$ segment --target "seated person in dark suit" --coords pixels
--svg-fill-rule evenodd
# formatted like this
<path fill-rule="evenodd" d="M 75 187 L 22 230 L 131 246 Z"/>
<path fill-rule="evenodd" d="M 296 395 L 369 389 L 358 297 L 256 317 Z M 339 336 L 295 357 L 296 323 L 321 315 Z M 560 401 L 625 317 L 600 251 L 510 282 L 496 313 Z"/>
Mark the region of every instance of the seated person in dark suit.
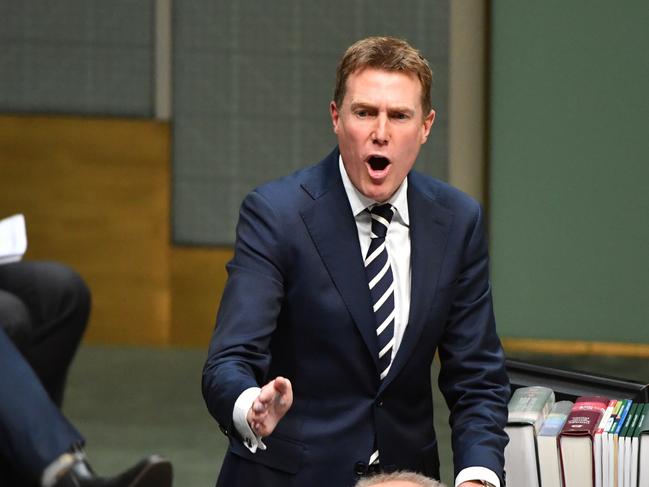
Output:
<path fill-rule="evenodd" d="M 169 487 L 172 483 L 172 468 L 170 463 L 157 456 L 150 456 L 128 470 L 112 478 L 102 478 L 95 475 L 81 450 L 84 440 L 80 434 L 69 422 L 51 400 L 35 374 L 4 331 L 0 328 L 0 486 L 84 487 Z"/>
<path fill-rule="evenodd" d="M 18 347 L 21 353 L 34 370 L 53 402 L 61 407 L 67 372 L 75 354 L 88 322 L 91 300 L 89 289 L 79 275 L 64 265 L 52 262 L 36 262 L 23 261 L 14 263 L 0 265 L 0 324 Z"/>

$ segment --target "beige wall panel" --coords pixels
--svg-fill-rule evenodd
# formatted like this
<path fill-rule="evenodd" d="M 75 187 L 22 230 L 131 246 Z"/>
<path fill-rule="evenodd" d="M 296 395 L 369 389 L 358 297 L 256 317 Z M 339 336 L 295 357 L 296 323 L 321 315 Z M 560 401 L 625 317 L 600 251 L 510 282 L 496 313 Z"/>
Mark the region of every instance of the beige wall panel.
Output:
<path fill-rule="evenodd" d="M 486 51 L 487 3 L 483 0 L 470 2 L 450 2 L 450 25 L 449 110 L 449 182 L 485 205 L 487 199 L 485 179 L 486 170 L 485 135 L 486 104 L 485 99 L 485 73 Z"/>
<path fill-rule="evenodd" d="M 562 355 L 581 355 L 614 356 L 642 358 L 649 358 L 649 345 L 641 343 L 628 343 L 562 340 L 532 339 L 508 338 L 504 338 L 503 343 L 506 353 L 515 353 L 517 352 Z"/>
<path fill-rule="evenodd" d="M 71 265 L 87 280 L 93 295 L 93 311 L 86 339 L 95 343 L 145 344 L 168 344 L 170 335 L 169 236 L 169 124 L 137 120 L 1 116 L 0 123 L 0 217 L 20 211 L 26 215 L 29 246 L 26 258 L 58 260 Z"/>
<path fill-rule="evenodd" d="M 225 265 L 232 257 L 232 249 L 193 248 L 175 247 L 171 253 L 171 265 L 172 321 L 171 344 L 178 345 L 204 347 L 206 350 L 214 327 L 216 314 L 227 275 L 225 269 Z"/>

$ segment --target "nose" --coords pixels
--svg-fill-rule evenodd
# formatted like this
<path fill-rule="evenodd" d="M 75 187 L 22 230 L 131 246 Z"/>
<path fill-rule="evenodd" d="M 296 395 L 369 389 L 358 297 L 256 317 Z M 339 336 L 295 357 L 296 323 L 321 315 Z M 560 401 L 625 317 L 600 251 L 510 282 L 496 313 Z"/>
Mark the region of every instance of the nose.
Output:
<path fill-rule="evenodd" d="M 371 135 L 372 137 L 372 142 L 378 145 L 382 146 L 387 144 L 389 140 L 389 129 L 387 116 L 384 114 L 380 114 L 376 119 L 376 123 L 373 131 Z"/>

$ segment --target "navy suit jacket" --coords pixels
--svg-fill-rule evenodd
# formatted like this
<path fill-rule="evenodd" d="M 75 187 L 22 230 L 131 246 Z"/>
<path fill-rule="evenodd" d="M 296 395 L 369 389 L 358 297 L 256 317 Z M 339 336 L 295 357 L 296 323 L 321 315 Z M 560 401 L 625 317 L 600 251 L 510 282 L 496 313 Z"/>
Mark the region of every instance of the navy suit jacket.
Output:
<path fill-rule="evenodd" d="M 310 486 L 353 486 L 356 464 L 367 460 L 372 452 L 375 434 L 383 467 L 414 470 L 439 479 L 439 463 L 433 417 L 430 369 L 436 350 L 442 362 L 438 385 L 450 406 L 455 473 L 468 466 L 485 466 L 502 477 L 509 387 L 500 340 L 496 334 L 488 273 L 488 256 L 481 208 L 474 200 L 448 185 L 413 171 L 409 175 L 408 197 L 411 246 L 411 298 L 409 324 L 386 379 L 379 381 L 375 321 L 355 222 L 338 168 L 339 153 L 337 148 L 321 163 L 255 189 L 245 199 L 241 208 L 234 253 L 203 375 L 203 393 L 209 410 L 231 440 L 217 485 Z M 264 440 L 269 449 L 252 454 L 244 447 L 231 422 L 235 399 L 248 387 L 259 386 L 279 375 L 291 379 L 295 401 L 272 435 Z"/>

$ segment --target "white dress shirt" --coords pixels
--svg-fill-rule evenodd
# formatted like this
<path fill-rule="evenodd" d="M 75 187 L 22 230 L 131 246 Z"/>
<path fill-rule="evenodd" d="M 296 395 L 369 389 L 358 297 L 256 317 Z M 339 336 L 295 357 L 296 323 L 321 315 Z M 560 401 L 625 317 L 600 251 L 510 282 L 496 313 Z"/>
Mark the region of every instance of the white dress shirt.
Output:
<path fill-rule="evenodd" d="M 394 359 L 399 347 L 407 325 L 410 306 L 410 285 L 411 281 L 410 258 L 409 218 L 407 196 L 408 182 L 406 178 L 398 189 L 388 201 L 395 209 L 394 215 L 388 227 L 385 240 L 395 284 L 395 300 L 394 345 L 392 349 L 392 359 Z M 378 203 L 359 192 L 351 182 L 343 165 L 342 158 L 339 158 L 339 167 L 344 186 L 356 223 L 361 251 L 361 260 L 365 258 L 369 248 L 371 239 L 371 215 L 367 210 Z"/>
<path fill-rule="evenodd" d="M 409 228 L 409 214 L 407 196 L 408 182 L 407 177 L 388 201 L 396 210 L 386 235 L 386 245 L 395 283 L 395 306 L 394 345 L 392 351 L 393 360 L 398 350 L 407 326 L 410 303 L 411 269 L 410 260 L 411 250 Z M 346 171 L 341 157 L 339 157 L 339 168 L 344 187 L 355 219 L 361 251 L 359 258 L 364 259 L 370 245 L 371 217 L 367 209 L 379 203 L 364 196 L 352 183 Z M 240 395 L 234 405 L 233 418 L 235 427 L 243 439 L 246 446 L 254 454 L 258 448 L 265 451 L 266 447 L 261 438 L 252 431 L 246 419 L 249 410 L 261 390 L 257 386 L 246 390 Z M 462 469 L 455 480 L 455 486 L 470 480 L 485 480 L 497 487 L 501 485 L 496 474 L 487 468 L 475 466 Z"/>

